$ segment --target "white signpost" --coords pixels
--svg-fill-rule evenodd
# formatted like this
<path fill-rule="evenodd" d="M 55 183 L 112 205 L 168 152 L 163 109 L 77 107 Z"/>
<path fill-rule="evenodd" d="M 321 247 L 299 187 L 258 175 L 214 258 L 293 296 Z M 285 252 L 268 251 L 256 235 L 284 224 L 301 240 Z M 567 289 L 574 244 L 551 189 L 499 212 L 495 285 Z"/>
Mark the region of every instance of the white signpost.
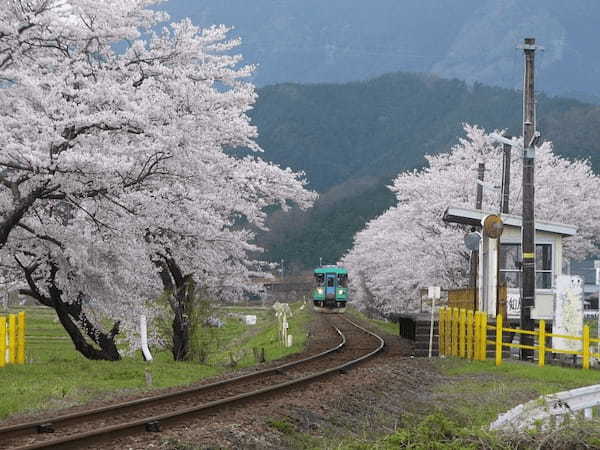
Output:
<path fill-rule="evenodd" d="M 557 278 L 553 330 L 553 334 L 558 334 L 576 336 L 583 336 L 583 280 L 580 276 L 559 275 Z M 575 340 L 562 338 L 552 338 L 552 347 L 558 349 L 564 350 L 581 351 L 583 342 Z"/>
<path fill-rule="evenodd" d="M 594 266 L 596 274 L 595 283 L 598 287 L 598 309 L 599 313 L 597 316 L 597 336 L 595 337 L 600 337 L 600 260 L 595 260 L 594 262 Z M 597 348 L 597 353 L 600 353 L 600 343 L 596 344 Z"/>
<path fill-rule="evenodd" d="M 433 286 L 428 288 L 428 297 L 432 300 L 431 311 L 430 331 L 429 344 L 429 350 L 428 357 L 430 358 L 432 357 L 433 337 L 434 322 L 435 300 L 439 300 L 441 296 L 441 288 L 438 286 Z"/>

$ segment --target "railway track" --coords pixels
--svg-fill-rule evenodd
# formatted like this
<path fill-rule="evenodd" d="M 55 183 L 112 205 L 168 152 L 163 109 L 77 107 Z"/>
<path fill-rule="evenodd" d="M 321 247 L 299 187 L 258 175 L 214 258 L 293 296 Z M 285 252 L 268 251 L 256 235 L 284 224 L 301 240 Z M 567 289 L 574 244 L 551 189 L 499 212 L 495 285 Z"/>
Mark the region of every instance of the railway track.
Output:
<path fill-rule="evenodd" d="M 138 433 L 158 432 L 178 422 L 212 412 L 219 408 L 248 402 L 255 398 L 269 396 L 341 372 L 381 351 L 384 345 L 383 339 L 342 315 L 335 315 L 320 319 L 327 321 L 334 330 L 337 338 L 333 346 L 312 356 L 255 372 L 209 384 L 200 385 L 171 392 L 98 408 L 0 428 L 0 449 L 17 449 L 21 450 L 71 448 L 103 448 L 101 443 Z"/>

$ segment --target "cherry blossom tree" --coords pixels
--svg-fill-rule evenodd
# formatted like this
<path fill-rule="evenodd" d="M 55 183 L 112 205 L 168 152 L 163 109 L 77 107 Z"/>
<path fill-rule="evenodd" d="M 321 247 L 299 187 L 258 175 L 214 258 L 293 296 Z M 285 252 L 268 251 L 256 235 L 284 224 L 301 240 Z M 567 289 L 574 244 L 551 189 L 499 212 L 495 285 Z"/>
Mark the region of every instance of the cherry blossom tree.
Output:
<path fill-rule="evenodd" d="M 450 206 L 472 208 L 475 203 L 477 167 L 479 162 L 485 162 L 487 183 L 498 186 L 501 182 L 502 148 L 483 130 L 475 126 L 465 125 L 466 135 L 450 152 L 427 156 L 428 167 L 418 171 L 401 173 L 390 188 L 396 195 L 398 203 L 368 225 L 355 236 L 353 249 L 341 261 L 352 271 L 354 296 L 360 304 L 368 302 L 382 312 L 409 311 L 415 309 L 418 289 L 431 285 L 458 287 L 467 283 L 468 255 L 463 242 L 464 226 L 445 224 L 442 220 L 443 212 Z M 554 153 L 550 142 L 546 142 L 536 151 L 536 217 L 541 220 L 577 225 L 577 236 L 565 239 L 565 257 L 579 259 L 597 252 L 600 232 L 600 178 L 594 174 L 588 161 L 569 161 Z M 510 213 L 520 215 L 522 207 L 521 185 L 522 163 L 521 155 L 512 151 Z M 500 197 L 498 192 L 484 188 L 483 210 L 499 211 Z"/>
<path fill-rule="evenodd" d="M 202 287 L 220 293 L 238 294 L 261 264 L 247 256 L 256 249 L 249 226 L 264 227 L 265 207 L 271 205 L 309 207 L 315 196 L 303 188 L 302 175 L 266 163 L 257 156 L 256 133 L 246 114 L 256 98 L 253 85 L 243 80 L 252 73 L 253 66 L 240 66 L 241 57 L 230 53 L 240 42 L 227 39 L 228 28 L 222 26 L 200 29 L 187 20 L 165 26 L 159 34 L 151 31 L 166 15 L 148 8 L 158 1 L 144 0 L 68 0 L 4 0 L 0 20 L 0 77 L 4 82 L 0 94 L 4 115 L 0 128 L 0 201 L 3 213 L 0 222 L 0 250 L 15 262 L 4 268 L 16 279 L 23 278 L 28 286 L 21 291 L 55 310 L 79 352 L 92 359 L 120 359 L 114 338 L 123 330 L 130 339 L 136 335 L 136 318 L 143 312 L 151 316 L 157 311 L 148 300 L 167 288 L 174 314 L 173 330 L 179 336 L 172 353 L 178 360 L 186 357 L 186 298 L 191 278 L 200 275 Z M 115 323 L 104 332 L 99 320 L 109 318 Z"/>

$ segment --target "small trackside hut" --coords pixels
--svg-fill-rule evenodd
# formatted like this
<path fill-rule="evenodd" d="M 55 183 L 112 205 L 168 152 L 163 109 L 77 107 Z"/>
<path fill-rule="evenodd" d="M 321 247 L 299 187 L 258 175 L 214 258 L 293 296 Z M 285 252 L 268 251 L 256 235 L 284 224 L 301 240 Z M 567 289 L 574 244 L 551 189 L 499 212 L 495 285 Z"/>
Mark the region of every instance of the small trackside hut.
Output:
<path fill-rule="evenodd" d="M 478 256 L 478 277 L 475 307 L 471 309 L 487 312 L 491 319 L 500 313 L 511 321 L 519 322 L 521 306 L 520 297 L 521 273 L 521 235 L 522 217 L 509 214 L 502 214 L 504 229 L 499 239 L 494 239 L 482 236 Z M 551 321 L 554 317 L 554 310 L 556 291 L 556 279 L 563 274 L 563 238 L 574 236 L 576 232 L 576 226 L 536 220 L 535 227 L 536 294 L 534 307 L 531 312 L 532 318 L 536 320 L 542 319 Z M 445 222 L 466 225 L 480 229 L 482 221 L 493 213 L 473 209 L 449 207 L 442 218 Z M 499 295 L 502 291 L 502 287 L 506 288 L 503 296 Z"/>
<path fill-rule="evenodd" d="M 323 312 L 344 312 L 348 298 L 348 273 L 346 269 L 338 266 L 323 266 L 314 270 L 314 276 L 315 286 L 312 292 L 312 297 L 314 309 Z"/>
<path fill-rule="evenodd" d="M 521 311 L 521 268 L 522 260 L 521 239 L 522 217 L 510 214 L 501 214 L 502 230 L 497 239 L 483 233 L 483 222 L 496 213 L 460 207 L 448 207 L 444 214 L 442 220 L 447 223 L 462 225 L 476 230 L 480 236 L 478 250 L 475 254 L 476 260 L 475 286 L 452 289 L 443 289 L 444 294 L 441 303 L 452 308 L 460 308 L 476 312 L 485 312 L 491 326 L 498 314 L 502 314 L 506 325 L 515 328 L 519 326 Z M 545 320 L 549 331 L 554 327 L 557 313 L 556 306 L 561 295 L 558 280 L 563 278 L 563 239 L 576 235 L 577 229 L 572 225 L 535 220 L 535 267 L 536 279 L 535 302 L 531 311 L 532 320 Z M 414 356 L 427 356 L 429 344 L 431 320 L 430 312 L 402 312 L 393 318 L 399 322 L 400 336 L 415 341 Z M 438 325 L 438 318 L 435 314 L 434 319 L 432 355 L 437 355 Z"/>

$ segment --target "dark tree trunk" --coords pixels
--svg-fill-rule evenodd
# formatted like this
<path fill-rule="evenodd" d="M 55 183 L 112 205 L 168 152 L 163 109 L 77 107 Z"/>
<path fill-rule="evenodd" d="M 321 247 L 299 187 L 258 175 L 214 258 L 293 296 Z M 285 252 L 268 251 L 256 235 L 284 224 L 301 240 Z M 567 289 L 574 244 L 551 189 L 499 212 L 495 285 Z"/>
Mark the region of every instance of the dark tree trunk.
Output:
<path fill-rule="evenodd" d="M 192 307 L 195 285 L 191 275 L 184 276 L 180 268 L 173 258 L 162 256 L 157 263 L 160 268 L 160 275 L 165 291 L 169 292 L 169 302 L 174 315 L 172 326 L 173 336 L 173 342 L 172 353 L 175 361 L 180 361 L 189 360 L 191 356 L 190 351 L 190 329 L 189 316 Z"/>
<path fill-rule="evenodd" d="M 54 308 L 61 323 L 69 335 L 77 350 L 85 357 L 92 360 L 100 360 L 117 361 L 121 359 L 115 342 L 115 338 L 119 331 L 120 322 L 116 322 L 109 333 L 105 333 L 89 321 L 82 309 L 81 300 L 71 303 L 64 303 L 59 297 L 54 303 Z M 87 341 L 78 325 L 79 323 L 88 337 L 96 346 L 92 345 Z"/>
<path fill-rule="evenodd" d="M 23 268 L 30 290 L 22 290 L 21 293 L 32 297 L 44 305 L 53 308 L 56 312 L 60 322 L 69 335 L 76 349 L 85 357 L 92 360 L 101 360 L 116 361 L 121 359 L 115 341 L 115 337 L 119 332 L 120 322 L 116 322 L 108 333 L 103 332 L 100 328 L 90 321 L 83 310 L 83 296 L 81 295 L 73 302 L 65 302 L 62 297 L 62 293 L 55 283 L 56 267 L 51 268 L 48 295 L 44 295 L 39 289 L 32 275 L 36 267 Z"/>
<path fill-rule="evenodd" d="M 175 361 L 179 361 L 188 360 L 190 355 L 189 340 L 190 340 L 189 331 L 189 324 L 186 316 L 181 309 L 176 312 L 172 325 L 173 335 L 173 342 L 172 353 Z"/>

